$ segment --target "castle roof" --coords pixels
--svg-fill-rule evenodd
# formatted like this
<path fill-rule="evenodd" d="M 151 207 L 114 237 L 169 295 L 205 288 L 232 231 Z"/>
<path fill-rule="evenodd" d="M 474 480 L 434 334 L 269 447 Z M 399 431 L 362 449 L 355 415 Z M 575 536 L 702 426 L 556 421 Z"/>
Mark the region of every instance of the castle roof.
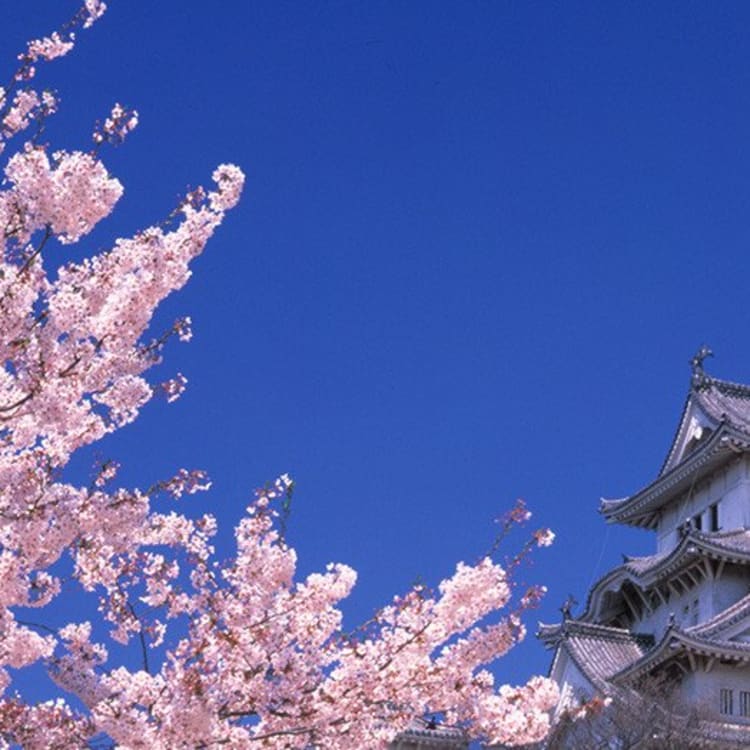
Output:
<path fill-rule="evenodd" d="M 633 633 L 626 629 L 569 619 L 554 625 L 540 623 L 537 636 L 547 647 L 556 649 L 555 664 L 563 651 L 587 679 L 599 688 L 605 688 L 605 683 L 626 684 L 657 669 L 668 662 L 689 655 L 696 655 L 728 661 L 750 664 L 750 643 L 731 639 L 732 629 L 742 622 L 746 626 L 750 611 L 750 593 L 736 603 L 704 623 L 686 628 L 671 624 L 657 644 L 651 635 Z"/>
<path fill-rule="evenodd" d="M 748 594 L 707 621 L 689 628 L 688 632 L 703 638 L 709 638 L 726 639 L 737 626 L 742 626 L 750 616 L 750 594 Z"/>
<path fill-rule="evenodd" d="M 750 386 L 718 379 L 702 373 L 698 376 L 694 375 L 691 384 L 691 388 L 682 415 L 686 413 L 688 404 L 692 402 L 699 408 L 716 424 L 724 423 L 737 432 L 750 438 Z M 660 476 L 681 460 L 677 453 L 680 447 L 675 439 L 660 471 Z"/>
<path fill-rule="evenodd" d="M 653 643 L 653 639 L 649 636 L 634 634 L 624 629 L 583 622 L 569 619 L 560 624 L 552 625 L 541 624 L 537 636 L 549 647 L 556 647 L 564 650 L 579 670 L 595 685 L 600 685 L 634 662 L 640 659 Z"/>
<path fill-rule="evenodd" d="M 659 474 L 656 479 L 640 491 L 626 498 L 610 500 L 602 499 L 600 509 L 607 521 L 654 529 L 657 523 L 659 509 L 671 500 L 690 489 L 697 479 L 710 473 L 730 459 L 735 453 L 750 450 L 750 386 L 717 379 L 706 374 L 702 366 L 703 359 L 710 353 L 703 349 L 693 360 L 693 373 L 690 388 L 676 432 Z"/>
<path fill-rule="evenodd" d="M 739 562 L 750 562 L 750 529 L 737 529 L 729 531 L 707 532 L 690 529 L 675 548 L 669 551 L 641 557 L 626 557 L 623 567 L 646 584 L 651 579 L 656 579 L 682 565 L 687 557 L 705 556 Z"/>
<path fill-rule="evenodd" d="M 589 592 L 582 620 L 588 621 L 602 616 L 607 597 L 618 593 L 627 581 L 644 593 L 683 574 L 689 578 L 692 572 L 699 578 L 712 574 L 711 560 L 743 564 L 750 564 L 750 530 L 744 529 L 722 532 L 702 532 L 691 528 L 684 535 L 679 544 L 670 551 L 642 557 L 626 557 L 624 564 L 610 571 L 596 582 Z"/>
<path fill-rule="evenodd" d="M 413 748 L 422 747 L 427 748 L 440 747 L 455 750 L 465 750 L 468 746 L 468 740 L 466 732 L 459 727 L 433 722 L 418 718 L 413 721 L 410 727 L 399 735 L 391 746 L 396 750 L 403 747 Z"/>
<path fill-rule="evenodd" d="M 650 673 L 667 662 L 675 660 L 687 655 L 698 655 L 721 660 L 723 662 L 735 662 L 750 663 L 750 643 L 707 637 L 693 627 L 685 629 L 673 625 L 669 627 L 657 645 L 613 676 L 612 681 L 626 683 L 643 675 Z"/>

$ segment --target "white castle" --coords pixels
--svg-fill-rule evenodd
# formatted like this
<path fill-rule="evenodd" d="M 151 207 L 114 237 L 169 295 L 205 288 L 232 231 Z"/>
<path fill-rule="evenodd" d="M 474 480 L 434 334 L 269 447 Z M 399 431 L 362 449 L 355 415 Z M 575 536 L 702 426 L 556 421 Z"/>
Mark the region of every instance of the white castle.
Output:
<path fill-rule="evenodd" d="M 704 372 L 704 359 L 712 353 L 704 346 L 692 360 L 692 380 L 679 423 L 658 478 L 627 498 L 601 501 L 600 511 L 608 523 L 618 523 L 655 531 L 656 552 L 646 557 L 624 557 L 623 563 L 599 579 L 589 592 L 583 613 L 574 617 L 569 606 L 564 606 L 562 623 L 540 626 L 538 637 L 555 652 L 549 675 L 558 683 L 561 695 L 555 718 L 561 724 L 583 701 L 602 699 L 605 706 L 643 693 L 644 685 L 668 686 L 684 718 L 686 708 L 699 717 L 689 731 L 721 746 L 750 747 L 750 387 L 717 379 Z M 627 747 L 650 747 L 661 731 L 657 723 L 642 730 L 640 740 Z M 552 745 L 571 747 L 563 731 Z M 600 747 L 621 747 L 613 737 Z M 640 723 L 655 721 L 652 716 L 643 716 Z"/>

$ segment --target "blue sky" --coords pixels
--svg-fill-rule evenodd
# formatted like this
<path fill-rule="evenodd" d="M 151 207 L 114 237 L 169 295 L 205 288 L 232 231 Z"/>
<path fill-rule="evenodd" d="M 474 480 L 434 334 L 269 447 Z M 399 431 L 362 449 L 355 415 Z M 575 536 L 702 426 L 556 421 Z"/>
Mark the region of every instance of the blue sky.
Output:
<path fill-rule="evenodd" d="M 596 512 L 599 498 L 629 495 L 655 477 L 667 449 L 689 384 L 688 359 L 705 340 L 717 353 L 706 369 L 728 379 L 750 382 L 745 303 L 750 275 L 749 7 L 743 3 L 227 2 L 212 11 L 206 4 L 169 0 L 146 4 L 113 0 L 104 19 L 83 34 L 75 53 L 44 68 L 39 80 L 57 89 L 63 105 L 46 132 L 55 147 L 87 148 L 91 125 L 118 100 L 139 110 L 142 124 L 122 148 L 104 153 L 105 162 L 127 189 L 117 211 L 83 245 L 90 253 L 167 215 L 186 187 L 207 182 L 215 164 L 232 160 L 248 173 L 245 196 L 197 263 L 191 285 L 164 305 L 156 325 L 187 313 L 194 319 L 194 341 L 170 350 L 162 373 L 183 372 L 191 382 L 176 404 L 152 403 L 139 421 L 98 448 L 123 462 L 126 482 L 145 486 L 183 466 L 206 468 L 215 482 L 211 493 L 185 502 L 190 513 L 208 506 L 220 519 L 223 556 L 252 488 L 288 470 L 298 482 L 290 533 L 305 572 L 342 560 L 360 571 L 360 583 L 346 611 L 352 626 L 419 577 L 433 584 L 490 546 L 494 519 L 522 495 L 535 513 L 534 523 L 554 528 L 557 544 L 537 555 L 526 577 L 550 588 L 538 618 L 551 622 L 569 592 L 583 602 L 591 581 L 621 561 L 620 553 L 646 554 L 654 543 L 647 533 L 606 527 Z M 8 7 L 3 19 L 2 62 L 8 72 L 27 39 L 46 34 L 75 12 L 75 1 L 37 0 Z M 531 638 L 497 670 L 503 680 L 518 681 L 549 666 L 544 649 Z"/>

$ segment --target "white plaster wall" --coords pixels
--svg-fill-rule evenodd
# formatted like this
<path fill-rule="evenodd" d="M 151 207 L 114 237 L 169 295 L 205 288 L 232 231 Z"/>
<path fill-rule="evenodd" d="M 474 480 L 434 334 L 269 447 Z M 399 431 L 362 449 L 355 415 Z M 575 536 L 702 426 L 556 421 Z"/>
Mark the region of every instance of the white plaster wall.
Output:
<path fill-rule="evenodd" d="M 666 552 L 674 548 L 679 542 L 678 527 L 700 513 L 702 518 L 703 530 L 708 530 L 710 521 L 709 508 L 714 503 L 718 504 L 719 522 L 720 530 L 727 530 L 750 527 L 750 457 L 743 454 L 708 477 L 701 480 L 688 492 L 683 494 L 663 509 L 657 531 L 657 552 Z"/>
<path fill-rule="evenodd" d="M 750 526 L 750 459 L 744 455 L 741 460 L 732 467 L 733 471 L 728 479 L 726 492 L 719 507 L 720 526 L 725 530 L 742 528 Z"/>
<path fill-rule="evenodd" d="M 657 531 L 657 552 L 662 553 L 674 548 L 679 543 L 679 537 L 676 529 L 679 524 L 677 521 L 679 503 L 673 503 L 662 510 Z"/>
<path fill-rule="evenodd" d="M 699 671 L 687 674 L 680 685 L 680 697 L 687 702 L 703 715 L 719 716 L 720 689 L 730 689 L 734 691 L 733 703 L 734 711 L 732 716 L 721 715 L 722 720 L 729 720 L 740 723 L 750 723 L 750 719 L 739 716 L 739 690 L 750 691 L 750 666 L 745 666 L 729 664 L 717 664 L 708 672 Z"/>
<path fill-rule="evenodd" d="M 557 683 L 560 693 L 560 697 L 553 718 L 557 718 L 562 711 L 571 706 L 580 704 L 582 696 L 590 697 L 595 695 L 597 691 L 569 657 L 564 649 L 559 652 L 550 676 Z"/>
<path fill-rule="evenodd" d="M 746 568 L 727 565 L 721 575 L 720 579 L 714 582 L 712 593 L 710 616 L 717 614 L 743 597 L 750 591 L 750 579 Z"/>

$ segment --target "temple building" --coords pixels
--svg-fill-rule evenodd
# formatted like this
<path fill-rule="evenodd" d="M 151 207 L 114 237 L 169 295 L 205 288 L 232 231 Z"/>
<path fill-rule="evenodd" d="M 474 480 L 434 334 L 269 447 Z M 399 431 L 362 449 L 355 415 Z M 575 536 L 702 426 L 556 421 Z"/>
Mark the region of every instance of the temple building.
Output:
<path fill-rule="evenodd" d="M 550 675 L 559 685 L 561 698 L 554 718 L 561 724 L 582 704 L 598 705 L 611 712 L 624 702 L 636 707 L 642 740 L 626 746 L 651 748 L 649 737 L 658 737 L 673 716 L 693 717 L 690 731 L 722 746 L 750 747 L 750 386 L 719 380 L 704 372 L 704 359 L 712 353 L 704 346 L 692 360 L 692 379 L 682 414 L 662 467 L 656 479 L 627 498 L 601 501 L 600 510 L 606 521 L 651 530 L 655 536 L 655 553 L 645 557 L 627 557 L 593 585 L 581 614 L 574 616 L 570 605 L 564 606 L 562 623 L 541 626 L 538 636 L 554 653 Z M 654 689 L 659 696 L 670 695 L 670 704 L 660 708 L 661 721 L 644 715 L 637 698 L 650 691 L 649 704 L 654 703 Z M 558 747 L 581 746 L 566 741 L 564 732 L 557 736 Z"/>

